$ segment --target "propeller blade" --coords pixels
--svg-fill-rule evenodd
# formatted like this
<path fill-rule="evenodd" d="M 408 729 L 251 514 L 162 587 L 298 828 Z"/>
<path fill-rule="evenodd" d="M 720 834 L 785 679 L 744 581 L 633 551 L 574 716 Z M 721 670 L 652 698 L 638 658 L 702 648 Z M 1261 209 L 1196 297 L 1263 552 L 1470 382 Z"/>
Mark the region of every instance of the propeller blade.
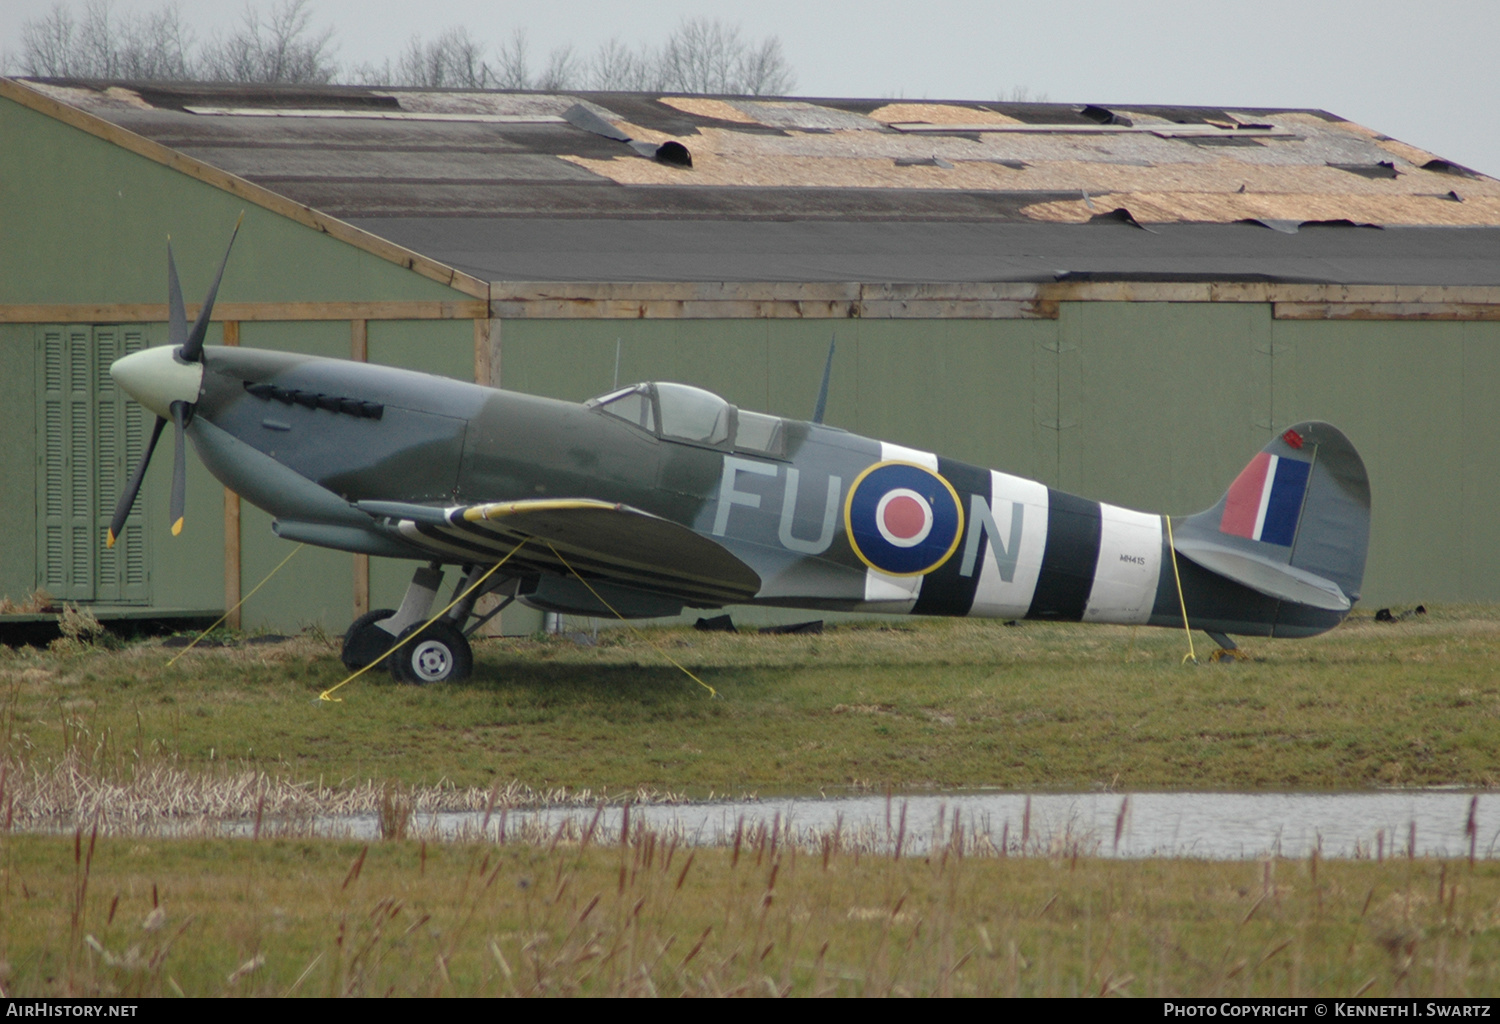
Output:
<path fill-rule="evenodd" d="M 185 506 L 185 428 L 186 416 L 190 407 L 187 402 L 177 401 L 170 405 L 175 427 L 175 448 L 173 474 L 170 503 L 171 531 L 173 536 L 179 535 L 183 526 Z"/>
<path fill-rule="evenodd" d="M 125 489 L 121 494 L 113 514 L 107 537 L 107 547 L 111 548 L 115 545 L 137 496 L 152 455 L 167 421 L 161 417 L 157 417 L 153 431 L 142 458 L 133 473 Z"/>
<path fill-rule="evenodd" d="M 185 343 L 188 335 L 182 291 L 169 236 L 168 243 L 169 298 L 169 330 L 168 343 L 174 348 Z"/>
<path fill-rule="evenodd" d="M 243 220 L 243 212 L 237 221 L 229 243 L 217 274 L 208 292 L 196 321 L 181 350 L 181 358 L 187 362 L 200 362 L 204 339 L 220 283 L 234 242 Z"/>

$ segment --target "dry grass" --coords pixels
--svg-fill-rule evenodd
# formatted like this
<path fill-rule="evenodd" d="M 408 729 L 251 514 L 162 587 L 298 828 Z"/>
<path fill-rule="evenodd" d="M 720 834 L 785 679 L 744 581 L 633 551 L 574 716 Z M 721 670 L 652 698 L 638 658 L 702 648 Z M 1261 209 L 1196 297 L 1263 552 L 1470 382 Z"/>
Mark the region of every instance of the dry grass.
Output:
<path fill-rule="evenodd" d="M 0 596 L 0 614 L 39 614 L 56 610 L 56 602 L 50 593 L 43 589 L 37 589 L 26 597 L 18 601 L 12 599 L 8 596 Z"/>
<path fill-rule="evenodd" d="M 830 845 L 811 852 L 762 829 L 719 849 L 692 849 L 657 833 L 633 828 L 629 842 L 557 835 L 501 844 L 432 845 L 413 840 L 372 844 L 296 839 L 222 841 L 7 835 L 0 843 L 0 986 L 8 996 L 317 995 L 813 995 L 1484 996 L 1500 981 L 1500 864 L 1441 861 L 1112 862 L 1064 852 L 1040 857 L 971 856 L 946 843 L 924 857 L 873 856 Z"/>
<path fill-rule="evenodd" d="M 75 753 L 44 767 L 0 760 L 0 821 L 5 829 L 58 831 L 87 826 L 108 835 L 217 834 L 222 824 L 252 821 L 274 823 L 278 834 L 311 834 L 315 820 L 360 815 L 378 815 L 384 830 L 388 821 L 394 838 L 402 838 L 412 817 L 446 811 L 478 812 L 546 807 L 591 807 L 603 799 L 616 803 L 654 804 L 683 802 L 682 795 L 642 788 L 628 792 L 602 795 L 588 789 L 534 788 L 515 781 L 485 787 L 461 787 L 445 782 L 419 788 L 369 780 L 332 785 L 319 782 L 298 782 L 259 771 L 245 771 L 226 766 L 210 771 L 186 770 L 166 762 L 152 764 L 123 778 L 101 774 Z"/>

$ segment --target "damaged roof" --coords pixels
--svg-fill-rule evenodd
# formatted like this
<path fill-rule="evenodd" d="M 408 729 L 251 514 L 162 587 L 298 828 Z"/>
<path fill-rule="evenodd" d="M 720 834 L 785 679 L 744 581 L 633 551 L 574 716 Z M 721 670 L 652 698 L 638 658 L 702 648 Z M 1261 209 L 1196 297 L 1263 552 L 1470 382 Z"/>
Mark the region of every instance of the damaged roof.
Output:
<path fill-rule="evenodd" d="M 1496 284 L 1500 278 L 1500 182 L 1323 111 L 1287 109 L 667 96 L 653 94 L 498 92 L 21 80 L 31 90 L 485 280 L 1035 280 L 1081 274 L 1255 278 L 1346 283 Z"/>

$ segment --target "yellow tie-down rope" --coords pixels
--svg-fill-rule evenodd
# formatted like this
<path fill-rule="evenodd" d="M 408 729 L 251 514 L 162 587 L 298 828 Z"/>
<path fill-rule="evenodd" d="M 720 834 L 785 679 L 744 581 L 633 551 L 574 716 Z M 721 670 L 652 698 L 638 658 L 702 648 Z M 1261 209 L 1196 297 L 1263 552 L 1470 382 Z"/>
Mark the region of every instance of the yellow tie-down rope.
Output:
<path fill-rule="evenodd" d="M 322 692 L 314 703 L 320 702 L 342 702 L 342 698 L 335 698 L 331 696 L 335 691 L 376 666 L 381 664 L 411 639 L 440 619 L 450 610 L 486 581 L 527 543 L 528 539 L 523 537 L 504 557 L 423 624 L 420 629 L 408 632 L 406 636 L 400 638 L 383 654 L 369 664 L 359 669 L 334 686 Z"/>
<path fill-rule="evenodd" d="M 1190 660 L 1194 665 L 1198 664 L 1196 656 L 1179 572 L 1170 516 L 1164 516 L 1167 528 L 1172 564 L 1183 621 L 1188 643 L 1188 653 L 1182 658 L 1182 663 L 1186 665 Z"/>
<path fill-rule="evenodd" d="M 590 585 L 563 557 L 549 541 L 547 545 L 557 559 L 588 589 L 591 594 L 633 632 L 659 653 L 669 662 L 710 693 L 711 697 L 717 697 L 716 689 L 702 680 L 659 647 L 654 644 L 641 631 L 631 624 Z"/>
<path fill-rule="evenodd" d="M 195 646 L 236 611 L 260 589 L 304 547 L 305 543 L 299 543 L 266 577 L 222 616 L 184 648 L 168 662 L 166 667 L 170 667 L 180 658 Z"/>

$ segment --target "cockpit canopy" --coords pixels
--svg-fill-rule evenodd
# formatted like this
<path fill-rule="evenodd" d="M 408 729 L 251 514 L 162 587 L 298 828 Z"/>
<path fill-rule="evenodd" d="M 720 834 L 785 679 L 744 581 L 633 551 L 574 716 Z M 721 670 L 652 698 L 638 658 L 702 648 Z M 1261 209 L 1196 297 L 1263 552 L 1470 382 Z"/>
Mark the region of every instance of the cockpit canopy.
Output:
<path fill-rule="evenodd" d="M 620 389 L 588 401 L 585 406 L 605 414 L 617 417 L 645 431 L 669 440 L 718 449 L 739 449 L 774 456 L 783 454 L 785 441 L 782 421 L 777 417 L 741 410 L 709 391 L 688 385 L 668 382 L 647 382 Z"/>

